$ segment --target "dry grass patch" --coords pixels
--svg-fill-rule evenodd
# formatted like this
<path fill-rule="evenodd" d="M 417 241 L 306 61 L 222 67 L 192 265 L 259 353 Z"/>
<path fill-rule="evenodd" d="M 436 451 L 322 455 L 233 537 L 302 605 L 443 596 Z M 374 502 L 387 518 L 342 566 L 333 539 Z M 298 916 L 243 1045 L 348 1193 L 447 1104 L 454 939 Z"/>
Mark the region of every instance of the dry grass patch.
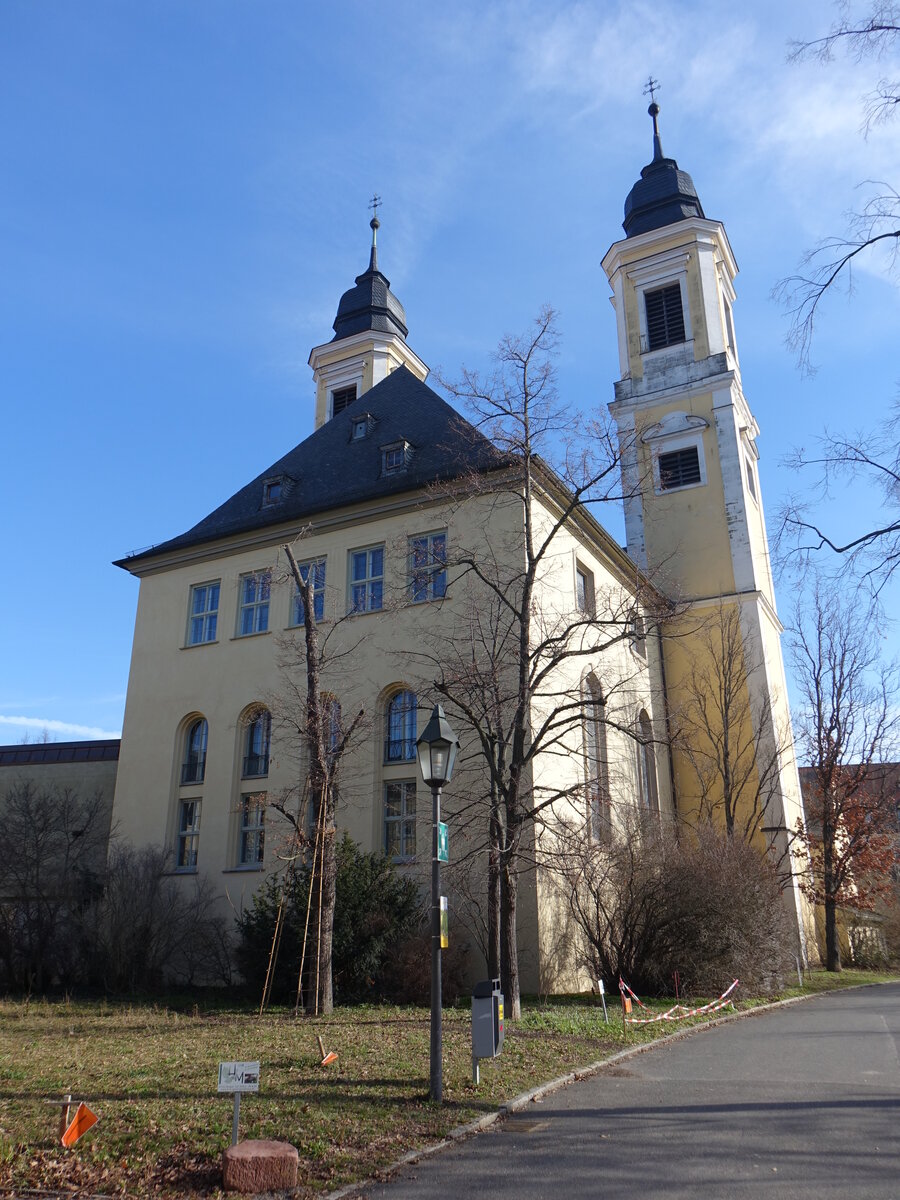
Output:
<path fill-rule="evenodd" d="M 261 1060 L 261 1091 L 241 1101 L 241 1136 L 286 1138 L 300 1150 L 300 1196 L 312 1195 L 372 1174 L 412 1148 L 423 1146 L 548 1079 L 672 1031 L 656 1026 L 623 1029 L 619 1006 L 610 1004 L 610 1025 L 604 1024 L 602 1010 L 582 997 L 527 1006 L 521 1022 L 509 1027 L 502 1058 L 482 1064 L 482 1086 L 471 1084 L 469 1010 L 444 1011 L 444 1105 L 438 1108 L 427 1101 L 429 1021 L 427 1010 L 389 1007 L 342 1009 L 329 1018 L 295 1020 L 289 1012 L 275 1010 L 261 1020 L 243 1008 L 117 1004 L 106 1002 L 0 1001 L 0 1189 L 49 1188 L 147 1196 L 219 1196 L 221 1152 L 231 1139 L 231 1098 L 215 1093 L 219 1060 Z M 102 1119 L 71 1152 L 61 1149 L 56 1136 L 57 1111 L 42 1102 L 68 1092 L 87 1100 Z M 846 972 L 840 977 L 814 976 L 806 991 L 887 979 L 885 975 Z M 340 1055 L 333 1067 L 320 1068 L 317 1037 Z"/>

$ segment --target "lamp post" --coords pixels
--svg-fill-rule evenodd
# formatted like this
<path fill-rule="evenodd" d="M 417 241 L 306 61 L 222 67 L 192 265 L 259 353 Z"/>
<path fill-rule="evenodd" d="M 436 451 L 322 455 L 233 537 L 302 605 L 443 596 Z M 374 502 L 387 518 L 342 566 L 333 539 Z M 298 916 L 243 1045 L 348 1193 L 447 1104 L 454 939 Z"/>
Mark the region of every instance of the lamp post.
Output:
<path fill-rule="evenodd" d="M 447 721 L 441 705 L 435 705 L 431 717 L 416 744 L 418 761 L 424 782 L 431 788 L 433 807 L 432 853 L 432 942 L 430 1055 L 430 1099 L 438 1103 L 442 1103 L 442 1016 L 441 961 L 441 913 L 439 835 L 441 788 L 450 781 L 459 745 L 458 739 Z"/>

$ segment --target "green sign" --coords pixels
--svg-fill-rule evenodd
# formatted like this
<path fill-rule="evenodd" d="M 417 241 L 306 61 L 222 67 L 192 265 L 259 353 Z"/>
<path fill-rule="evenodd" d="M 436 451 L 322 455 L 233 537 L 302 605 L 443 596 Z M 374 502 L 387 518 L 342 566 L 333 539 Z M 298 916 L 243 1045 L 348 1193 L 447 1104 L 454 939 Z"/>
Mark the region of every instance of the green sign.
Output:
<path fill-rule="evenodd" d="M 443 822 L 438 822 L 438 848 L 437 857 L 439 862 L 444 863 L 449 863 L 449 829 L 447 824 Z"/>
<path fill-rule="evenodd" d="M 449 924 L 448 901 L 446 896 L 440 896 L 440 940 L 441 948 L 445 949 L 449 947 Z"/>

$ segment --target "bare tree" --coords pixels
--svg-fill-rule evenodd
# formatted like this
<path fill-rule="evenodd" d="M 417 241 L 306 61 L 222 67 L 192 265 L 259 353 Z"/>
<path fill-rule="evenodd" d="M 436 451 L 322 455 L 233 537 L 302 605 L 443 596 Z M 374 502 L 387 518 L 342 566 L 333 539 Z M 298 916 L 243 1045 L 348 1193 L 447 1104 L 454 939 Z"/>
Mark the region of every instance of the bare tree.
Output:
<path fill-rule="evenodd" d="M 473 474 L 455 486 L 460 506 L 482 501 L 485 514 L 468 545 L 461 540 L 452 553 L 453 587 L 466 605 L 465 619 L 448 635 L 443 631 L 420 653 L 452 718 L 462 723 L 464 756 L 474 769 L 469 805 L 475 853 L 487 852 L 487 902 L 480 918 L 485 927 L 490 971 L 499 964 L 511 1018 L 519 1016 L 518 892 L 520 875 L 533 867 L 536 831 L 560 804 L 592 805 L 596 822 L 608 820 L 608 798 L 599 779 L 540 769 L 555 760 L 562 764 L 582 760 L 586 702 L 580 679 L 610 648 L 633 640 L 639 619 L 652 620 L 661 602 L 588 513 L 587 504 L 620 498 L 618 449 L 610 426 L 601 420 L 586 421 L 562 405 L 556 392 L 554 362 L 558 339 L 553 310 L 545 308 L 525 335 L 504 337 L 496 351 L 494 368 L 486 379 L 464 368 L 459 381 L 440 381 L 504 455 L 504 465 L 495 471 Z M 562 590 L 557 574 L 564 538 L 570 533 L 605 543 L 615 584 L 592 592 L 586 578 L 575 599 L 570 579 Z M 609 695 L 589 701 L 602 725 L 617 723 Z"/>
<path fill-rule="evenodd" d="M 773 801 L 779 793 L 783 758 L 792 748 L 790 730 L 775 730 L 771 700 L 761 657 L 754 658 L 743 636 L 739 606 L 722 602 L 705 615 L 700 615 L 699 636 L 686 678 L 682 682 L 683 703 L 676 716 L 675 748 L 688 764 L 695 784 L 700 821 L 722 823 L 728 837 L 751 841 L 765 830 Z"/>
<path fill-rule="evenodd" d="M 847 233 L 826 239 L 803 256 L 798 273 L 779 282 L 774 292 L 784 303 L 790 318 L 788 340 L 804 370 L 810 371 L 810 351 L 820 306 L 830 292 L 842 287 L 849 293 L 853 289 L 852 269 L 859 255 L 869 253 L 880 247 L 888 249 L 895 268 L 900 244 L 900 195 L 890 183 L 872 181 L 868 186 L 876 190 L 858 211 L 849 213 Z M 879 60 L 889 57 L 900 44 L 900 3 L 896 0 L 870 0 L 862 5 L 845 0 L 838 4 L 840 15 L 826 35 L 792 45 L 790 60 L 799 61 L 812 58 L 828 63 L 841 48 L 858 61 L 869 58 Z M 895 116 L 900 99 L 900 78 L 882 77 L 864 102 L 864 133 Z"/>
<path fill-rule="evenodd" d="M 0 964 L 7 986 L 18 990 L 39 991 L 53 983 L 65 980 L 71 969 L 76 942 L 74 921 L 79 908 L 102 886 L 110 824 L 110 806 L 100 793 L 83 796 L 71 788 L 41 788 L 27 780 L 8 789 L 0 801 L 5 850 L 0 859 Z"/>
<path fill-rule="evenodd" d="M 337 872 L 335 813 L 340 763 L 365 714 L 362 710 L 346 723 L 334 684 L 339 677 L 339 665 L 355 648 L 360 638 L 334 649 L 342 619 L 331 623 L 323 638 L 316 618 L 315 563 L 300 567 L 290 544 L 282 546 L 303 614 L 302 643 L 292 636 L 282 640 L 282 692 L 277 701 L 280 719 L 299 735 L 305 748 L 306 774 L 302 792 L 291 789 L 271 804 L 287 821 L 292 834 L 281 855 L 289 866 L 305 853 L 311 861 L 309 910 L 313 920 L 315 953 L 314 986 L 307 989 L 307 1007 L 310 1012 L 328 1014 L 333 1010 L 333 938 Z"/>
<path fill-rule="evenodd" d="M 841 966 L 837 919 L 840 908 L 870 909 L 878 895 L 891 888 L 891 869 L 897 861 L 895 792 L 880 764 L 896 756 L 900 726 L 897 703 L 900 680 L 896 666 L 882 663 L 876 614 L 860 612 L 858 605 L 843 601 L 837 589 L 818 582 L 807 605 L 800 610 L 791 645 L 795 676 L 802 698 L 797 720 L 802 757 L 806 758 L 809 784 L 805 791 L 807 829 L 803 831 L 814 870 L 807 886 L 812 899 L 824 907 L 827 970 L 838 971 Z"/>
<path fill-rule="evenodd" d="M 857 431 L 850 434 L 828 432 L 816 439 L 812 450 L 796 449 L 787 464 L 794 471 L 815 471 L 819 478 L 812 499 L 790 498 L 781 510 L 776 544 L 777 552 L 783 559 L 798 558 L 806 566 L 815 565 L 822 550 L 836 555 L 840 569 L 857 577 L 877 596 L 892 578 L 900 562 L 900 446 L 898 442 L 898 413 L 897 408 L 874 432 Z M 814 503 L 830 499 L 836 491 L 862 484 L 881 496 L 882 518 L 868 529 L 845 539 L 837 539 L 823 527 L 825 522 L 815 515 Z"/>

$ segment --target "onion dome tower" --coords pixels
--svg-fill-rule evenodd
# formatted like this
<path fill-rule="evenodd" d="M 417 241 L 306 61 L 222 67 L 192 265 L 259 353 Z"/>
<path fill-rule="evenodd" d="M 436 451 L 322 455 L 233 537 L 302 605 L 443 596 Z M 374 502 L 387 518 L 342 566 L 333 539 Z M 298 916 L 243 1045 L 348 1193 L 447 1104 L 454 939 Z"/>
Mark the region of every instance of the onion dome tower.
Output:
<path fill-rule="evenodd" d="M 405 366 L 422 382 L 428 376 L 428 367 L 408 346 L 406 340 L 408 332 L 404 308 L 390 288 L 390 282 L 378 266 L 377 232 L 381 225 L 376 212 L 380 200 L 376 197 L 372 203 L 375 213 L 370 222 L 372 238 L 368 267 L 341 297 L 333 325 L 334 335 L 331 341 L 313 348 L 308 359 L 316 385 L 315 429 L 342 411 L 399 366 Z"/>
<path fill-rule="evenodd" d="M 783 628 L 777 615 L 757 463 L 758 426 L 743 392 L 732 317 L 737 267 L 723 224 L 706 218 L 691 176 L 663 154 L 654 91 L 658 85 L 650 81 L 653 155 L 625 200 L 624 238 L 613 244 L 602 261 L 613 292 L 621 373 L 610 410 L 617 426 L 621 454 L 628 552 L 662 590 L 678 601 L 684 615 L 671 623 L 664 645 L 665 668 L 673 705 L 686 701 L 709 642 L 709 628 L 731 611 L 739 623 L 741 644 L 738 649 L 747 695 L 747 727 L 740 732 L 756 749 L 756 770 L 762 760 L 773 764 L 758 794 L 746 800 L 759 814 L 754 835 L 772 849 L 777 860 L 790 863 L 791 838 L 803 814 L 792 738 L 780 639 Z M 715 802 L 702 792 L 690 760 L 679 750 L 673 756 L 679 813 L 690 821 Z M 796 874 L 792 895 L 801 943 L 810 921 Z"/>

